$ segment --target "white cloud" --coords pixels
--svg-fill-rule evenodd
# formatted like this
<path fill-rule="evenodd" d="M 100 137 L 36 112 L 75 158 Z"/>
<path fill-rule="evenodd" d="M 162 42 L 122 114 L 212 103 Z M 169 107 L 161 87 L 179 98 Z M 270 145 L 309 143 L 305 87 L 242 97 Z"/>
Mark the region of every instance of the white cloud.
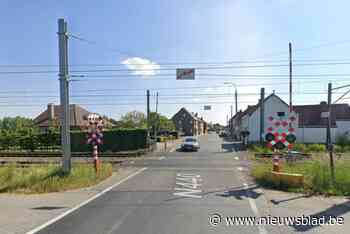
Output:
<path fill-rule="evenodd" d="M 151 60 L 139 57 L 131 57 L 133 58 L 128 58 L 125 60 L 121 62 L 123 64 L 136 75 L 139 75 L 147 77 L 147 76 L 151 76 L 155 75 L 158 71 L 160 67 L 160 65 L 155 62 L 151 61 Z"/>

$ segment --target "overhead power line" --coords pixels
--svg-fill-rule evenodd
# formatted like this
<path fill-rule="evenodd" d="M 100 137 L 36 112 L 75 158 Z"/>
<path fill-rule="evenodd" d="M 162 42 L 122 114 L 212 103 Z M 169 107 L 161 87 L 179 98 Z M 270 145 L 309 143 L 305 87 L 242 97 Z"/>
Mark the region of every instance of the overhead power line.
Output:
<path fill-rule="evenodd" d="M 69 72 L 74 73 L 86 73 L 107 72 L 131 72 L 154 71 L 167 71 L 174 70 L 175 72 L 175 68 L 160 68 L 158 69 L 149 68 L 145 69 L 104 69 L 82 70 L 72 70 Z M 194 69 L 199 70 L 218 70 L 246 68 L 260 68 L 283 67 L 287 67 L 290 65 L 286 64 L 273 64 L 269 65 L 259 65 L 237 66 L 212 66 L 194 67 Z M 58 73 L 58 71 L 54 70 L 43 70 L 39 71 L 1 71 L 0 74 L 5 74 L 9 75 L 14 74 L 43 74 Z M 350 62 L 328 62 L 326 63 L 302 63 L 292 65 L 294 66 L 321 66 L 342 65 L 349 65 L 350 63 Z"/>

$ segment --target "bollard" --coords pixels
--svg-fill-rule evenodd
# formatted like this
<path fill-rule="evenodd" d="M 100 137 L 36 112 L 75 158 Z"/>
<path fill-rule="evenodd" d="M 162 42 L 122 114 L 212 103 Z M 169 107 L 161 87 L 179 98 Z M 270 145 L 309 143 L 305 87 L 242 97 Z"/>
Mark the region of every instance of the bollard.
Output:
<path fill-rule="evenodd" d="M 96 145 L 93 146 L 93 151 L 94 165 L 96 174 L 97 174 L 99 170 L 99 166 L 98 151 L 98 146 Z"/>
<path fill-rule="evenodd" d="M 281 170 L 281 166 L 279 160 L 279 155 L 274 155 L 273 158 L 273 171 L 276 172 L 280 172 Z"/>

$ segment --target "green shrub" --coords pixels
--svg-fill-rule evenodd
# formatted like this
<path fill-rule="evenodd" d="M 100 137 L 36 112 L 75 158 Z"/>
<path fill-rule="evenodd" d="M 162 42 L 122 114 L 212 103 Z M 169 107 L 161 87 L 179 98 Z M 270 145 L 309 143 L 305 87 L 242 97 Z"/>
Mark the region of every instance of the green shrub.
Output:
<path fill-rule="evenodd" d="M 334 152 L 337 153 L 344 153 L 345 151 L 345 147 L 343 147 L 339 145 L 335 145 L 334 148 Z"/>
<path fill-rule="evenodd" d="M 294 143 L 292 150 L 300 152 L 306 152 L 306 148 L 307 148 L 305 144 L 300 143 L 296 143 L 295 145 Z"/>
<path fill-rule="evenodd" d="M 343 135 L 342 136 L 338 136 L 336 139 L 336 144 L 342 147 L 349 146 L 350 144 L 350 140 L 347 136 Z"/>
<path fill-rule="evenodd" d="M 326 146 L 323 144 L 309 144 L 311 145 L 307 145 L 306 153 L 307 152 L 325 152 L 326 150 Z"/>
<path fill-rule="evenodd" d="M 39 146 L 38 135 L 28 135 L 26 136 L 20 137 L 19 141 L 19 145 L 21 148 L 22 149 L 26 150 L 35 151 L 38 147 Z"/>
<path fill-rule="evenodd" d="M 99 151 L 102 152 L 108 152 L 106 151 L 112 152 L 125 151 L 141 149 L 147 148 L 147 131 L 144 129 L 111 129 L 113 130 L 103 131 L 103 144 L 99 146 Z M 92 149 L 91 145 L 87 145 L 87 133 L 85 132 L 76 131 L 71 133 L 71 146 L 72 152 L 90 152 Z"/>

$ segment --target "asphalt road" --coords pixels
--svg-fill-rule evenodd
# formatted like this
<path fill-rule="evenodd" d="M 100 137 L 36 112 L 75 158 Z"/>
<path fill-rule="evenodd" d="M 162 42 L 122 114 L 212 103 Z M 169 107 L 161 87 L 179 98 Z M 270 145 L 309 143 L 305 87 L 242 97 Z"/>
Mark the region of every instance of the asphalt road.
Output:
<path fill-rule="evenodd" d="M 230 144 L 226 143 L 215 134 L 209 134 L 200 138 L 201 149 L 197 152 L 173 152 L 162 154 L 156 159 L 148 159 L 125 163 L 123 166 L 129 166 L 147 168 L 141 172 L 100 197 L 54 223 L 39 232 L 39 233 L 62 234 L 107 234 L 112 233 L 135 234 L 139 233 L 148 234 L 225 233 L 268 233 L 264 227 L 251 225 L 231 226 L 225 225 L 225 220 L 215 226 L 211 225 L 208 217 L 213 214 L 219 214 L 223 217 L 228 216 L 260 216 L 261 208 L 260 203 L 264 196 L 252 184 L 247 182 L 244 176 L 245 162 L 237 153 L 231 151 Z"/>

